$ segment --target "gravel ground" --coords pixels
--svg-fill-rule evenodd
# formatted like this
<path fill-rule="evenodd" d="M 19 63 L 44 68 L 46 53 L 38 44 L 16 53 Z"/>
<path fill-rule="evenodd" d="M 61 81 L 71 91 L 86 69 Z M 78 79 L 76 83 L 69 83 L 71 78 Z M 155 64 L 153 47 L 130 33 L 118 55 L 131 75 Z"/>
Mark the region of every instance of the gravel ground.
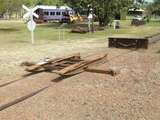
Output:
<path fill-rule="evenodd" d="M 49 84 L 52 86 L 37 95 L 36 95 L 24 101 L 6 109 L 0 112 L 0 120 L 156 120 L 160 119 L 160 97 L 159 93 L 160 89 L 160 64 L 159 43 L 155 44 L 148 50 L 144 50 L 134 51 L 115 49 L 109 49 L 101 47 L 93 47 L 93 49 L 85 50 L 88 53 L 82 52 L 85 55 L 92 53 L 98 53 L 100 52 L 109 53 L 109 62 L 108 62 L 97 67 L 103 69 L 112 68 L 120 70 L 120 74 L 115 77 L 108 75 L 92 73 L 85 72 L 75 76 L 70 77 L 58 82 L 55 81 L 56 76 L 52 74 L 48 73 L 39 74 L 35 76 L 31 76 L 23 80 L 0 89 L 0 105 L 1 105 L 30 92 L 38 89 L 48 85 Z"/>
<path fill-rule="evenodd" d="M 23 68 L 19 66 L 22 62 L 27 61 L 38 61 L 43 59 L 47 57 L 51 58 L 55 58 L 61 56 L 63 56 L 74 53 L 79 52 L 83 55 L 83 54 L 86 55 L 87 53 L 91 53 L 95 51 L 100 51 L 107 47 L 107 39 L 97 39 L 99 40 L 93 39 L 87 39 L 85 40 L 79 40 L 59 41 L 55 41 L 50 43 L 46 43 L 46 42 L 33 45 L 33 46 L 27 43 L 20 43 L 15 45 L 13 44 L 9 44 L 9 43 L 0 47 L 1 54 L 0 55 L 0 84 L 8 81 L 12 81 L 14 79 L 18 79 L 24 72 Z"/>

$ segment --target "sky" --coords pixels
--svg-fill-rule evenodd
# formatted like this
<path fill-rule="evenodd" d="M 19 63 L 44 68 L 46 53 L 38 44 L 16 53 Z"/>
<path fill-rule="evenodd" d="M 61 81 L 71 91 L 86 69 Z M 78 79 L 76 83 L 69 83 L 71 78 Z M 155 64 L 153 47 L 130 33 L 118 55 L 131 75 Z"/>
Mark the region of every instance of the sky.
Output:
<path fill-rule="evenodd" d="M 153 0 L 145 0 L 149 2 L 153 2 Z"/>

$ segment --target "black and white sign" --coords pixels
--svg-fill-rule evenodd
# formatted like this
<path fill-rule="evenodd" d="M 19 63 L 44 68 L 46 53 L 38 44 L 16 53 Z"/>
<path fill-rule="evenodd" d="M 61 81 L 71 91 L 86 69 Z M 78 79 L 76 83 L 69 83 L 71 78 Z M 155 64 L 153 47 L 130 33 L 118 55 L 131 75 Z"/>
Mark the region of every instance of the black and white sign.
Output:
<path fill-rule="evenodd" d="M 39 18 L 39 16 L 35 13 L 34 13 L 38 8 L 39 7 L 35 7 L 30 9 L 24 5 L 22 6 L 23 8 L 24 9 L 28 12 L 22 17 L 25 18 L 29 18 L 29 20 L 27 24 L 27 27 L 30 32 L 31 32 L 31 36 L 32 44 L 34 44 L 34 32 L 36 25 L 35 21 L 34 21 L 33 17 Z"/>

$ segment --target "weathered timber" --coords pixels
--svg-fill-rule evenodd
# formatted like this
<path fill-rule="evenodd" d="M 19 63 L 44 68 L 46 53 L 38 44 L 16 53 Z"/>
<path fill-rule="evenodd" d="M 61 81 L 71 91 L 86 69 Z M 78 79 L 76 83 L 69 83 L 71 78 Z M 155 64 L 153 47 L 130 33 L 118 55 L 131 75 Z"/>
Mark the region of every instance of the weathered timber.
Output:
<path fill-rule="evenodd" d="M 101 60 L 107 57 L 107 54 L 103 55 L 97 56 L 95 58 L 95 56 L 90 59 L 79 62 L 64 68 L 64 69 L 58 71 L 58 70 L 53 71 L 53 72 L 58 74 L 61 75 L 65 75 L 72 74 L 72 72 L 76 72 L 78 70 L 79 72 L 80 68 L 82 70 L 92 64 L 96 63 L 96 62 Z"/>
<path fill-rule="evenodd" d="M 35 64 L 35 65 L 27 67 L 25 70 L 29 72 L 33 72 L 37 70 L 42 69 L 46 66 L 50 64 L 54 65 L 55 64 L 59 62 L 61 62 L 67 60 L 72 60 L 70 61 L 75 60 L 79 60 L 80 58 L 80 54 L 78 53 L 79 54 L 75 54 L 67 57 L 61 58 L 50 59 L 50 60 Z"/>
<path fill-rule="evenodd" d="M 24 62 L 23 62 L 19 65 L 22 66 L 32 66 L 36 64 L 37 63 L 31 62 L 26 61 Z"/>
<path fill-rule="evenodd" d="M 71 32 L 74 33 L 79 33 L 83 34 L 88 32 L 88 29 L 87 28 L 79 27 L 76 27 L 72 28 Z"/>
<path fill-rule="evenodd" d="M 47 71 L 59 70 L 69 66 L 78 62 L 83 61 L 84 60 L 78 59 L 80 60 L 76 59 L 78 60 L 68 59 L 70 60 L 66 60 L 52 64 L 48 64 L 43 66 L 43 68 L 46 72 Z"/>
<path fill-rule="evenodd" d="M 84 68 L 94 65 L 95 66 L 105 61 L 106 63 L 106 60 L 107 54 L 91 56 L 84 59 L 81 59 L 80 54 L 75 54 L 77 55 L 68 56 L 70 57 L 61 58 L 50 60 L 49 60 L 46 62 L 39 63 L 35 65 L 31 66 L 27 66 L 26 70 L 32 73 L 41 72 L 46 71 L 58 74 L 63 76 L 66 75 L 70 75 L 77 74 L 81 72 L 84 72 Z"/>
<path fill-rule="evenodd" d="M 104 74 L 108 74 L 113 76 L 117 76 L 115 75 L 119 74 L 119 72 L 120 71 L 111 69 L 105 70 L 93 68 L 86 68 L 84 69 L 86 72 L 97 73 Z"/>

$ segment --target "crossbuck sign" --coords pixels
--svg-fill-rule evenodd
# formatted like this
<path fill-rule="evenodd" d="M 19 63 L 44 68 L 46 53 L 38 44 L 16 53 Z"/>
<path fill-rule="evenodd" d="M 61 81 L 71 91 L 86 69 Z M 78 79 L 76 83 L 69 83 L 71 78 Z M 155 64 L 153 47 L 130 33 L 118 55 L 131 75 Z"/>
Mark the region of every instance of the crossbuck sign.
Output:
<path fill-rule="evenodd" d="M 28 29 L 31 33 L 31 39 L 33 45 L 34 43 L 34 32 L 36 25 L 35 21 L 34 21 L 33 17 L 39 18 L 39 16 L 35 13 L 34 13 L 38 8 L 39 7 L 35 7 L 30 9 L 24 5 L 22 7 L 28 12 L 22 17 L 25 18 L 29 18 L 29 21 L 27 23 L 27 27 Z"/>

